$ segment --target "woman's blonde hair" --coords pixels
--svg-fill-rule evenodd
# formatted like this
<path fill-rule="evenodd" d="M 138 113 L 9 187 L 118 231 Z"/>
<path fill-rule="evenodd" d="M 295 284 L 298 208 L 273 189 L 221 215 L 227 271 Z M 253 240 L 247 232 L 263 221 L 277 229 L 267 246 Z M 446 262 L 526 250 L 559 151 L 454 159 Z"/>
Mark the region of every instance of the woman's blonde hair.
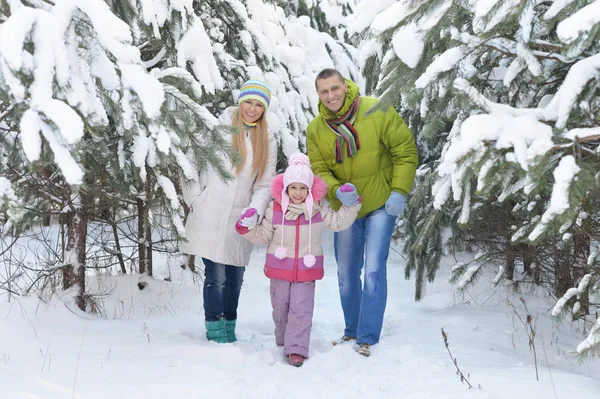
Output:
<path fill-rule="evenodd" d="M 253 175 L 256 174 L 258 180 L 262 177 L 265 171 L 267 165 L 269 154 L 269 147 L 268 126 L 265 114 L 263 114 L 254 128 L 254 131 L 250 134 L 250 138 L 253 152 L 252 169 Z M 240 155 L 240 161 L 237 165 L 235 174 L 239 176 L 245 165 L 247 154 L 245 135 L 245 128 L 241 113 L 239 106 L 234 112 L 232 116 L 232 125 L 239 133 L 232 136 L 232 146 Z"/>

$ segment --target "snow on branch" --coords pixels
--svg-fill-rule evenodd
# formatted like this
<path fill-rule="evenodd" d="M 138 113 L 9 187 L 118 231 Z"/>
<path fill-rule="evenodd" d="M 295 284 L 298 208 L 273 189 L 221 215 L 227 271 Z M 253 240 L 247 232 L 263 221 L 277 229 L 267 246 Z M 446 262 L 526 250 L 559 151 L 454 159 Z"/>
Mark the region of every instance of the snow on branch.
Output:
<path fill-rule="evenodd" d="M 546 229 L 549 223 L 557 216 L 565 212 L 569 207 L 569 191 L 572 183 L 580 169 L 577 165 L 574 156 L 568 155 L 562 158 L 553 173 L 555 181 L 553 187 L 550 202 L 539 223 L 534 230 L 527 238 L 531 241 L 535 241 Z"/>
<path fill-rule="evenodd" d="M 161 187 L 166 196 L 170 201 L 170 206 L 172 210 L 176 210 L 180 208 L 180 204 L 176 188 L 172 181 L 166 176 L 158 175 L 157 180 L 158 185 Z"/>
<path fill-rule="evenodd" d="M 558 91 L 547 106 L 543 109 L 543 115 L 546 120 L 557 120 L 557 128 L 565 128 L 572 109 L 574 108 L 578 97 L 592 79 L 598 79 L 600 72 L 600 54 L 595 54 L 576 63 L 571 67 L 563 83 Z"/>
<path fill-rule="evenodd" d="M 577 352 L 581 354 L 587 353 L 594 348 L 600 346 L 600 319 L 598 319 L 593 326 L 585 340 L 580 343 L 577 347 Z"/>
<path fill-rule="evenodd" d="M 476 33 L 481 33 L 487 32 L 508 18 L 518 7 L 522 0 L 487 0 L 485 1 L 481 1 L 473 2 L 475 17 L 473 21 L 473 27 Z M 501 5 L 497 6 L 498 2 Z M 491 16 L 490 13 L 494 13 Z"/>
<path fill-rule="evenodd" d="M 359 8 L 363 5 L 365 9 L 360 15 L 357 7 L 355 14 L 362 19 L 374 13 L 377 13 L 370 24 L 370 29 L 376 34 L 380 34 L 387 30 L 395 27 L 402 22 L 408 17 L 413 14 L 415 10 L 423 1 L 417 2 L 413 0 L 389 1 L 386 0 L 373 4 L 367 1 L 360 3 Z M 354 33 L 360 33 L 362 30 L 357 30 L 350 24 L 349 29 Z M 363 26 L 363 24 L 357 24 L 357 27 Z"/>
<path fill-rule="evenodd" d="M 560 22 L 557 27 L 557 36 L 565 43 L 570 44 L 590 32 L 600 21 L 600 1 L 595 1 L 580 9 L 580 10 L 568 18 Z"/>
<path fill-rule="evenodd" d="M 172 77 L 180 79 L 186 82 L 192 89 L 194 94 L 199 98 L 203 95 L 202 91 L 202 87 L 190 72 L 183 68 L 179 67 L 170 67 L 162 70 L 157 68 L 153 69 L 150 74 L 160 80 L 166 77 Z"/>
<path fill-rule="evenodd" d="M 208 109 L 200 105 L 184 93 L 183 93 L 172 85 L 164 84 L 163 86 L 164 92 L 172 96 L 182 103 L 192 112 L 203 121 L 205 127 L 210 130 L 211 129 L 218 125 L 218 120 L 212 115 Z"/>
<path fill-rule="evenodd" d="M 578 288 L 572 288 L 568 289 L 566 293 L 559 299 L 555 305 L 552 310 L 552 316 L 556 317 L 557 316 L 561 313 L 564 308 L 564 307 L 569 300 L 579 295 L 579 291 Z"/>
<path fill-rule="evenodd" d="M 471 100 L 474 103 L 483 110 L 489 113 L 500 114 L 504 114 L 516 117 L 519 116 L 533 116 L 542 121 L 542 109 L 522 108 L 515 108 L 505 104 L 501 104 L 491 101 L 479 92 L 465 79 L 458 77 L 454 83 L 454 88 L 466 94 Z"/>
<path fill-rule="evenodd" d="M 411 68 L 415 68 L 420 60 L 424 50 L 425 44 L 424 42 L 426 33 L 436 26 L 452 5 L 452 2 L 446 1 L 440 3 L 438 7 L 430 11 L 417 21 L 411 22 L 399 28 L 394 34 L 392 41 L 392 46 L 399 59 Z"/>
<path fill-rule="evenodd" d="M 0 210 L 5 210 L 7 214 L 9 219 L 5 221 L 4 226 L 0 225 L 0 236 L 7 233 L 11 226 L 14 220 L 18 220 L 21 216 L 19 209 L 19 201 L 11 185 L 11 182 L 6 178 L 0 175 Z"/>
<path fill-rule="evenodd" d="M 56 161 L 67 182 L 73 185 L 82 184 L 83 172 L 76 157 L 76 145 L 84 136 L 84 122 L 90 126 L 106 125 L 108 120 L 103 101 L 97 95 L 102 91 L 108 92 L 112 100 L 120 101 L 126 126 L 133 127 L 133 119 L 138 117 L 133 104 L 138 99 L 144 113 L 150 120 L 158 117 L 165 98 L 160 82 L 148 74 L 143 67 L 139 50 L 132 44 L 132 34 L 129 26 L 113 14 L 107 4 L 101 0 L 66 0 L 36 8 L 24 6 L 16 8 L 6 22 L 2 24 L 0 38 L 0 67 L 4 85 L 13 101 L 27 108 L 21 118 L 21 136 L 25 154 L 30 162 L 39 159 L 43 137 L 48 143 Z M 78 28 L 82 23 L 86 29 Z M 82 47 L 88 51 L 81 52 Z"/>
<path fill-rule="evenodd" d="M 563 136 L 571 140 L 575 141 L 588 140 L 586 139 L 599 140 L 600 138 L 600 127 L 596 127 L 592 128 L 578 128 L 572 129 L 566 132 Z"/>
<path fill-rule="evenodd" d="M 460 127 L 460 134 L 452 137 L 442 156 L 438 169 L 438 174 L 442 179 L 433 187 L 434 203 L 434 208 L 440 209 L 447 199 L 451 187 L 454 194 L 454 200 L 460 199 L 461 191 L 460 182 L 466 165 L 459 165 L 469 153 L 478 154 L 471 164 L 484 154 L 490 142 L 497 150 L 512 149 L 512 156 L 524 171 L 528 170 L 531 162 L 537 157 L 544 154 L 553 147 L 552 128 L 536 119 L 533 112 L 524 112 L 505 105 L 492 103 L 476 92 L 480 104 L 496 113 L 473 115 L 463 122 Z M 490 165 L 486 164 L 479 172 L 483 176 L 487 175 Z M 484 177 L 478 179 L 482 185 Z"/>
<path fill-rule="evenodd" d="M 348 26 L 348 33 L 353 34 L 359 33 L 370 27 L 375 27 L 374 20 L 376 20 L 379 15 L 384 14 L 388 15 L 387 12 L 390 8 L 397 7 L 397 11 L 401 13 L 409 8 L 407 3 L 411 0 L 404 0 L 400 1 L 392 0 L 373 0 L 369 1 L 359 2 L 353 14 L 345 19 L 344 23 Z M 405 17 L 405 14 L 396 14 L 396 18 L 394 19 L 397 23 L 401 21 L 400 17 Z M 384 21 L 380 21 L 381 25 Z M 390 24 L 385 24 L 386 26 Z"/>
<path fill-rule="evenodd" d="M 193 14 L 193 0 L 155 0 L 151 1 L 141 1 L 143 21 L 147 25 L 152 26 L 154 35 L 157 38 L 161 38 L 160 29 L 164 26 L 165 22 L 171 18 L 171 12 L 179 12 L 182 17 L 182 24 L 185 31 L 187 21 L 186 16 Z"/>
<path fill-rule="evenodd" d="M 555 18 L 563 9 L 567 7 L 572 3 L 576 1 L 577 0 L 555 0 L 550 7 L 546 12 L 543 17 L 545 20 L 549 20 Z"/>
<path fill-rule="evenodd" d="M 424 88 L 437 78 L 439 74 L 446 72 L 452 69 L 463 59 L 466 54 L 466 48 L 463 46 L 458 46 L 447 50 L 433 61 L 427 68 L 425 72 L 416 80 L 415 85 L 418 88 Z"/>
<path fill-rule="evenodd" d="M 221 74 L 216 60 L 213 54 L 213 48 L 202 21 L 198 17 L 194 17 L 193 25 L 183 36 L 177 45 L 177 62 L 180 68 L 185 68 L 188 61 L 191 63 L 194 74 L 207 93 L 214 94 L 216 90 L 223 90 L 225 82 Z"/>

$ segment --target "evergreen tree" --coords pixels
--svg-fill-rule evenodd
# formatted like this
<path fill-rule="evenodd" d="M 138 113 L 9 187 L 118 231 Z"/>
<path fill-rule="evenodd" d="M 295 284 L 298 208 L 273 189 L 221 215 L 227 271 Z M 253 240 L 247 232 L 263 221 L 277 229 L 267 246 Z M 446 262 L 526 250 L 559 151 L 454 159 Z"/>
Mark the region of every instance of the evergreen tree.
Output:
<path fill-rule="evenodd" d="M 303 145 L 303 131 L 316 112 L 317 101 L 313 78 L 321 68 L 334 66 L 360 83 L 360 73 L 354 61 L 356 49 L 314 29 L 309 17 L 287 16 L 282 8 L 268 2 L 252 0 L 154 1 L 105 0 L 52 2 L 2 0 L 0 11 L 3 23 L 0 27 L 0 99 L 11 107 L 12 134 L 1 137 L 7 144 L 2 155 L 2 206 L 16 216 L 14 197 L 23 199 L 26 211 L 14 227 L 20 229 L 49 222 L 49 215 L 56 215 L 67 227 L 67 242 L 62 259 L 65 288 L 77 280 L 81 288 L 77 303 L 83 308 L 87 299 L 84 286 L 86 241 L 91 222 L 109 223 L 114 234 L 114 253 L 125 273 L 123 254 L 118 242 L 118 213 L 137 214 L 137 231 L 131 239 L 137 244 L 141 272 L 152 273 L 152 250 L 170 250 L 183 233 L 180 185 L 198 176 L 193 163 L 201 169 L 209 166 L 221 171 L 223 179 L 229 176 L 222 168 L 222 153 L 229 154 L 228 129 L 218 128 L 215 116 L 236 100 L 236 91 L 247 78 L 264 79 L 272 88 L 274 97 L 268 117 L 284 153 L 290 154 Z M 169 224 L 162 227 L 164 210 Z M 165 230 L 167 237 L 156 237 Z"/>
<path fill-rule="evenodd" d="M 409 258 L 406 275 L 416 272 L 417 300 L 421 297 L 425 279 L 433 280 L 443 251 L 445 229 L 450 228 L 453 233 L 448 241 L 455 250 L 467 249 L 479 253 L 469 265 L 456 265 L 451 278 L 463 289 L 490 265 L 497 270 L 497 282 L 503 277 L 512 279 L 516 261 L 522 262 L 535 281 L 548 287 L 554 297 L 569 305 L 575 316 L 585 316 L 591 304 L 589 298 L 597 294 L 597 283 L 600 278 L 597 243 L 599 198 L 600 84 L 600 23 L 599 2 L 514 0 L 508 1 L 406 1 L 390 5 L 383 1 L 370 23 L 373 32 L 382 34 L 378 46 L 363 46 L 363 52 L 372 52 L 363 67 L 367 70 L 381 60 L 382 68 L 371 72 L 371 85 L 387 104 L 391 103 L 404 110 L 420 142 L 424 163 L 420 171 L 420 180 L 408 207 L 405 250 Z M 581 353 L 598 347 L 599 338 L 595 334 L 594 343 L 580 349 Z"/>
<path fill-rule="evenodd" d="M 14 118 L 19 121 L 19 145 L 11 147 L 34 167 L 43 161 L 38 170 L 48 170 L 49 160 L 57 165 L 58 185 L 68 188 L 66 199 L 71 221 L 64 263 L 74 270 L 80 290 L 77 300 L 80 307 L 85 308 L 84 276 L 88 212 L 90 204 L 102 193 L 121 195 L 135 187 L 133 194 L 149 203 L 149 195 L 161 198 L 177 231 L 183 234 L 182 207 L 175 183 L 181 174 L 189 181 L 197 176 L 185 153 L 191 149 L 200 167 L 210 164 L 227 176 L 216 153 L 226 149 L 228 145 L 216 128 L 217 120 L 199 101 L 202 93 L 199 84 L 185 68 L 172 67 L 147 73 L 142 63 L 139 50 L 134 46 L 130 27 L 115 16 L 104 1 L 94 0 L 28 5 L 15 1 L 1 11 L 10 17 L 0 27 L 0 93 L 16 108 Z M 180 21 L 182 27 L 180 40 L 195 40 L 201 33 Z M 180 14 L 184 22 L 194 11 L 182 8 Z"/>

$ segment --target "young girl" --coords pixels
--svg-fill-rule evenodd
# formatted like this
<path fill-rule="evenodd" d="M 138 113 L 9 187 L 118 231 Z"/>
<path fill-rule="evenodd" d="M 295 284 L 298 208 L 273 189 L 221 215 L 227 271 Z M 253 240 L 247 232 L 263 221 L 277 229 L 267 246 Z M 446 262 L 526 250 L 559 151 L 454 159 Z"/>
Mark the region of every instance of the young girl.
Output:
<path fill-rule="evenodd" d="M 251 217 L 255 212 L 252 208 L 242 216 L 236 225 L 236 230 L 254 243 L 268 244 L 264 271 L 266 276 L 270 278 L 270 288 L 276 344 L 284 347 L 283 352 L 288 358 L 290 364 L 297 367 L 301 366 L 308 355 L 314 305 L 315 281 L 323 278 L 323 250 L 321 246 L 322 233 L 325 226 L 334 231 L 340 231 L 347 228 L 354 222 L 360 209 L 359 200 L 350 206 L 343 206 L 337 213 L 321 202 L 327 191 L 327 186 L 321 178 L 313 175 L 307 155 L 298 153 L 291 156 L 288 167 L 283 174 L 276 175 L 271 184 L 271 193 L 274 199 L 267 209 L 261 223 L 255 226 L 246 222 L 246 218 Z M 344 190 L 355 190 L 350 186 L 345 186 Z"/>
<path fill-rule="evenodd" d="M 224 159 L 224 167 L 230 171 L 234 179 L 226 182 L 212 169 L 200 173 L 194 184 L 184 186 L 184 199 L 190 209 L 185 225 L 187 242 L 180 244 L 180 252 L 201 257 L 205 267 L 205 275 L 203 293 L 206 334 L 208 340 L 220 343 L 236 342 L 237 338 L 235 333 L 238 305 L 245 268 L 249 261 L 252 244 L 238 235 L 233 226 L 248 207 L 256 209 L 257 213 L 245 223 L 250 223 L 263 215 L 271 199 L 269 185 L 275 174 L 277 155 L 277 144 L 268 128 L 266 114 L 271 98 L 270 88 L 262 81 L 250 80 L 241 87 L 237 107 L 227 108 L 220 118 L 220 123 L 233 126 L 238 133 L 231 137 L 233 148 L 240 154 L 241 160 L 236 166 Z"/>

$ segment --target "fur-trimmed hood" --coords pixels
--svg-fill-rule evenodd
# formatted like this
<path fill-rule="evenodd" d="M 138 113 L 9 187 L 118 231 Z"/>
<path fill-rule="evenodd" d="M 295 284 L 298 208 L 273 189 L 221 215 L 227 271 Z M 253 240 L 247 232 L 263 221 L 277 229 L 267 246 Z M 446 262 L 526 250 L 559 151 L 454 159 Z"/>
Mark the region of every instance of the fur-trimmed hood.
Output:
<path fill-rule="evenodd" d="M 319 176 L 315 175 L 314 180 L 311 191 L 314 201 L 320 203 L 326 195 L 328 187 L 324 180 Z M 284 174 L 282 173 L 277 175 L 272 179 L 270 188 L 271 194 L 275 201 L 281 204 L 282 198 L 282 194 L 284 186 Z"/>

